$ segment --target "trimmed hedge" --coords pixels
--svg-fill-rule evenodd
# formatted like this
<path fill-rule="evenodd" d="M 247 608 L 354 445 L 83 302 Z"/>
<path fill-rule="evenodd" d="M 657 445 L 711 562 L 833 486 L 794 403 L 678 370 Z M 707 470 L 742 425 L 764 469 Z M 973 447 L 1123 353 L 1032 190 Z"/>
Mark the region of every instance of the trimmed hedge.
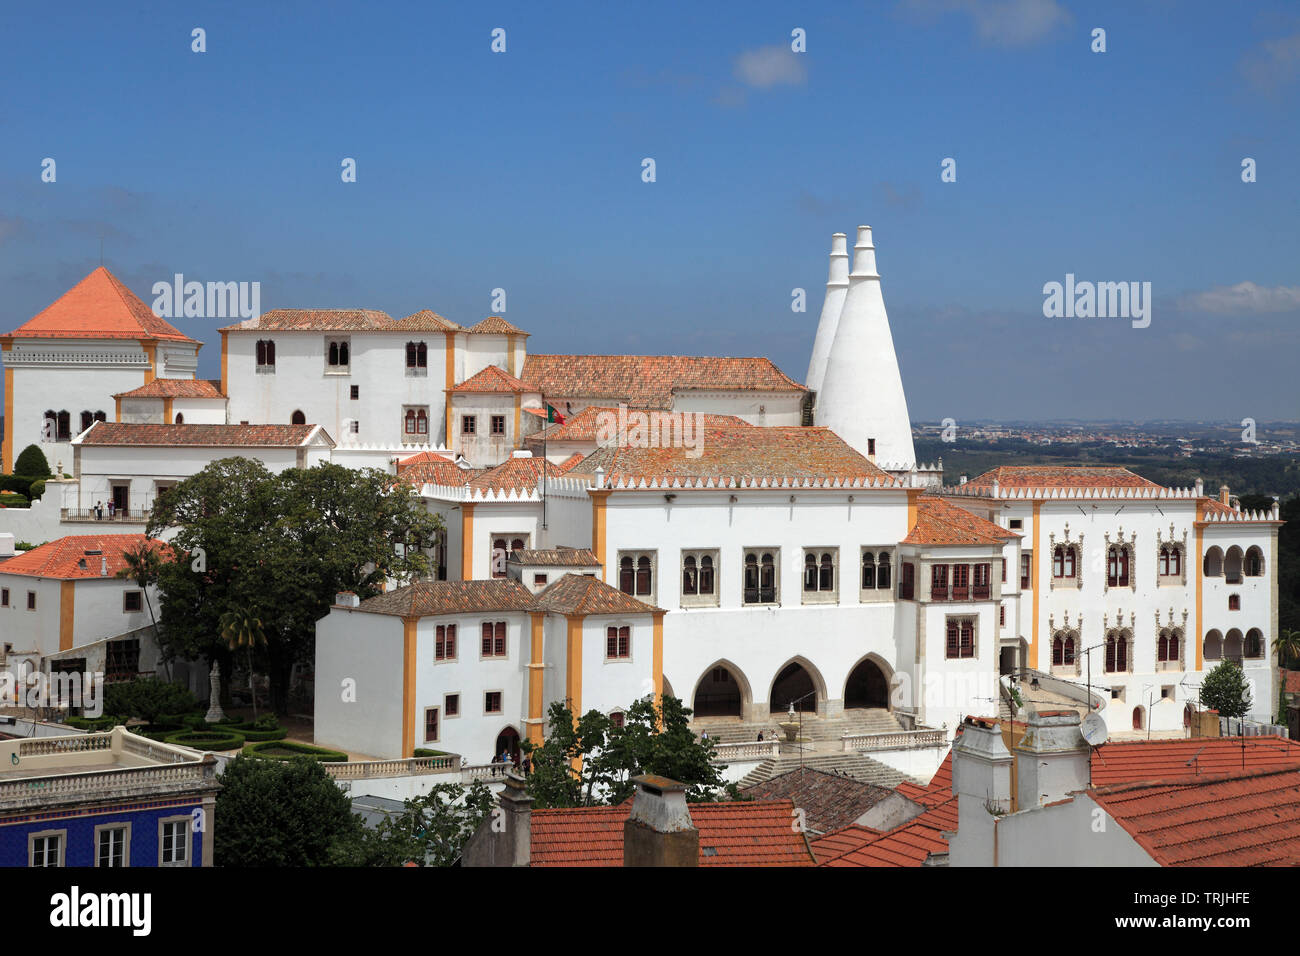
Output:
<path fill-rule="evenodd" d="M 62 723 L 77 729 L 93 732 L 109 730 L 120 724 L 124 724 L 128 718 L 112 716 L 102 716 L 98 718 L 89 718 L 74 716 L 65 719 Z"/>
<path fill-rule="evenodd" d="M 281 760 L 289 760 L 299 756 L 304 756 L 327 762 L 347 762 L 347 755 L 341 752 L 285 740 L 278 740 L 250 744 L 244 748 L 243 753 L 248 756 L 262 759 Z"/>
<path fill-rule="evenodd" d="M 413 752 L 413 757 L 428 757 L 449 756 L 447 752 L 436 750 L 421 748 L 416 748 Z"/>
<path fill-rule="evenodd" d="M 30 504 L 29 500 L 25 497 L 19 494 L 4 494 L 0 496 L 0 508 L 27 508 Z"/>
<path fill-rule="evenodd" d="M 40 479 L 32 483 L 28 492 L 29 498 L 33 500 L 42 498 L 46 487 L 46 479 Z"/>
<path fill-rule="evenodd" d="M 281 740 L 285 738 L 288 732 L 286 728 L 280 727 L 269 729 L 258 728 L 253 723 L 236 723 L 230 724 L 220 723 L 213 729 L 229 730 L 239 733 L 250 742 L 263 742 Z"/>
<path fill-rule="evenodd" d="M 245 740 L 241 734 L 229 731 L 203 731 L 185 730 L 166 737 L 164 742 L 202 750 L 221 751 L 233 750 L 244 746 Z"/>

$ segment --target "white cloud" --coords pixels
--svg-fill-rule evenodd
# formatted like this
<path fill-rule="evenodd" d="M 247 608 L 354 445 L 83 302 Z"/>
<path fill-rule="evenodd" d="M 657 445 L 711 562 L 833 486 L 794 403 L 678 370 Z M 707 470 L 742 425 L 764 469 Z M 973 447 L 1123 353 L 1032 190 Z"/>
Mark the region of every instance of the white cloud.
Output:
<path fill-rule="evenodd" d="M 1218 286 L 1205 291 L 1184 296 L 1179 301 L 1180 309 L 1221 315 L 1242 314 L 1260 314 L 1284 312 L 1300 309 L 1300 286 L 1283 286 L 1265 287 L 1250 281 L 1244 281 L 1231 286 Z"/>
<path fill-rule="evenodd" d="M 1262 91 L 1272 92 L 1294 80 L 1300 73 L 1300 32 L 1290 36 L 1267 41 L 1253 49 L 1242 58 L 1241 71 L 1254 88 Z"/>
<path fill-rule="evenodd" d="M 778 44 L 759 48 L 741 53 L 735 60 L 734 72 L 735 78 L 754 88 L 765 89 L 780 85 L 803 85 L 807 78 L 805 69 L 800 57 L 787 46 Z"/>
<path fill-rule="evenodd" d="M 942 14 L 961 13 L 970 17 L 981 41 L 1000 46 L 1022 46 L 1032 44 L 1047 37 L 1056 27 L 1071 22 L 1070 14 L 1055 0 L 904 0 L 899 9 L 926 19 L 933 19 Z"/>

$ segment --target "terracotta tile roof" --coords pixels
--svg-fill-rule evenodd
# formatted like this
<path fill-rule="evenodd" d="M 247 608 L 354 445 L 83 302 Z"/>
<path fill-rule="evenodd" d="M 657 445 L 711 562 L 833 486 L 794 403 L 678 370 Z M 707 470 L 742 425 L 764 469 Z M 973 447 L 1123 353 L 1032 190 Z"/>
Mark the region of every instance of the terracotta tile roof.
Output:
<path fill-rule="evenodd" d="M 926 806 L 930 806 L 945 802 L 952 797 L 952 754 L 950 750 L 926 787 L 906 781 L 901 783 L 895 788 L 900 794 Z"/>
<path fill-rule="evenodd" d="M 584 459 L 584 455 L 576 452 L 559 464 L 559 468 L 563 471 L 567 472 L 571 470 Z"/>
<path fill-rule="evenodd" d="M 513 551 L 508 558 L 509 562 L 527 566 L 544 566 L 585 568 L 600 567 L 600 563 L 590 548 L 571 548 L 561 547 L 553 549 L 524 549 Z"/>
<path fill-rule="evenodd" d="M 101 578 L 101 555 L 86 552 L 100 551 L 107 564 L 107 577 L 111 578 L 127 567 L 123 553 L 147 542 L 154 548 L 170 549 L 166 543 L 140 534 L 123 534 L 119 535 L 95 535 L 65 536 L 13 557 L 0 564 L 0 574 L 15 574 L 65 580 Z"/>
<path fill-rule="evenodd" d="M 909 822 L 882 834 L 865 827 L 857 827 L 814 841 L 813 847 L 821 866 L 846 867 L 920 867 L 931 854 L 947 854 L 949 845 L 942 833 L 955 831 L 957 826 L 957 798 L 951 797 L 947 800 L 937 804 Z"/>
<path fill-rule="evenodd" d="M 508 334 L 522 336 L 528 336 L 529 334 L 520 329 L 502 317 L 498 316 L 489 316 L 467 329 L 471 334 Z"/>
<path fill-rule="evenodd" d="M 282 425 L 142 424 L 107 422 L 94 423 L 91 429 L 73 442 L 84 446 L 103 445 L 165 446 L 180 445 L 204 447 L 295 447 L 303 445 L 320 427 L 316 425 Z M 320 431 L 320 435 L 333 446 L 325 433 Z"/>
<path fill-rule="evenodd" d="M 1240 513 L 1229 506 L 1224 504 L 1216 498 L 1208 497 L 1202 497 L 1200 500 L 1204 508 L 1207 513 L 1236 515 Z"/>
<path fill-rule="evenodd" d="M 606 482 L 671 481 L 675 479 L 712 480 L 726 483 L 742 481 L 871 481 L 891 485 L 897 482 L 825 427 L 775 427 L 701 428 L 694 437 L 697 448 L 608 446 L 596 449 L 568 473 L 593 474 L 597 468 L 605 469 Z"/>
<path fill-rule="evenodd" d="M 803 836 L 792 828 L 794 805 L 788 800 L 689 804 L 691 817 L 699 832 L 700 866 L 813 866 L 814 859 Z M 623 862 L 623 828 L 631 810 L 631 802 L 612 807 L 532 810 L 531 818 L 531 866 L 621 866 Z"/>
<path fill-rule="evenodd" d="M 1290 694 L 1300 694 L 1300 670 L 1285 670 L 1284 692 Z"/>
<path fill-rule="evenodd" d="M 156 378 L 151 382 L 132 390 L 112 395 L 116 398 L 207 398 L 220 399 L 226 397 L 220 392 L 219 382 L 208 380 L 196 380 Z"/>
<path fill-rule="evenodd" d="M 461 581 L 420 581 L 362 601 L 358 607 L 362 611 L 405 617 L 424 617 L 463 613 L 525 611 L 534 609 L 533 595 L 520 582 L 508 579 Z"/>
<path fill-rule="evenodd" d="M 111 339 L 158 339 L 193 343 L 195 341 L 153 313 L 150 308 L 105 268 L 101 266 L 31 319 L 5 337 Z"/>
<path fill-rule="evenodd" d="M 391 327 L 392 331 L 429 331 L 434 332 L 457 331 L 464 331 L 462 326 L 428 309 L 424 309 L 416 312 L 399 320 L 395 321 Z"/>
<path fill-rule="evenodd" d="M 612 421 L 617 425 L 619 411 L 617 407 L 591 405 L 566 418 L 565 423 L 554 423 L 527 438 L 528 444 L 540 444 L 544 438 L 546 442 L 597 442 L 600 424 Z M 709 428 L 740 428 L 751 427 L 749 423 L 737 416 L 710 414 L 699 414 L 693 419 L 697 424 Z M 613 419 L 600 419 L 601 415 L 612 415 Z"/>
<path fill-rule="evenodd" d="M 1156 488 L 1161 487 L 1123 467 L 1111 466 L 999 466 L 966 483 L 965 489 L 989 488 L 996 479 L 1000 488 L 1114 488 L 1129 487 Z"/>
<path fill-rule="evenodd" d="M 768 780 L 745 789 L 742 794 L 751 799 L 791 799 L 796 807 L 804 811 L 808 831 L 813 834 L 824 834 L 850 825 L 879 802 L 893 794 L 892 790 L 847 777 L 814 769 L 797 769 L 773 777 Z"/>
<path fill-rule="evenodd" d="M 1006 540 L 1020 537 L 1019 533 L 1005 529 L 960 507 L 935 496 L 923 495 L 917 501 L 917 523 L 903 540 L 903 544 L 930 545 L 1002 545 Z"/>
<path fill-rule="evenodd" d="M 539 457 L 527 458 L 517 458 L 513 457 L 498 465 L 482 471 L 469 482 L 470 487 L 475 490 L 505 492 L 511 491 L 522 492 L 530 492 L 535 490 L 539 484 L 544 462 L 545 472 L 548 477 L 563 477 L 565 473 L 556 465 Z"/>
<path fill-rule="evenodd" d="M 229 326 L 224 327 L 221 331 L 241 331 L 256 330 L 279 331 L 346 331 L 391 330 L 395 323 L 391 316 L 382 311 L 361 309 L 278 309 L 264 313 L 260 316 Z"/>
<path fill-rule="evenodd" d="M 466 484 L 477 475 L 481 473 L 481 469 L 469 469 L 461 468 L 452 460 L 432 452 L 423 452 L 397 462 L 397 480 L 418 487 L 428 484 L 451 486 L 460 486 Z"/>
<path fill-rule="evenodd" d="M 1300 770 L 1294 768 L 1251 774 L 1235 774 L 1217 778 L 1092 790 L 1090 794 L 1161 866 L 1222 866 L 1226 867 L 1300 865 Z"/>
<path fill-rule="evenodd" d="M 1092 761 L 1092 783 L 1099 787 L 1180 779 L 1195 775 L 1211 776 L 1237 772 L 1300 768 L 1300 742 L 1273 736 L 1239 738 L 1194 738 L 1142 741 L 1112 741 L 1094 750 Z"/>
<path fill-rule="evenodd" d="M 528 354 L 520 377 L 542 393 L 557 398 L 586 398 L 624 403 L 639 408 L 672 408 L 675 390 L 753 390 L 802 393 L 807 390 L 786 376 L 768 359 L 759 357 L 745 358 L 613 355 L 556 355 Z"/>
<path fill-rule="evenodd" d="M 454 386 L 450 391 L 473 393 L 524 393 L 536 391 L 496 365 L 489 365 L 463 382 Z"/>
<path fill-rule="evenodd" d="M 570 573 L 566 573 L 537 594 L 535 600 L 537 608 L 568 615 L 644 614 L 662 610 L 626 594 L 595 577 Z"/>

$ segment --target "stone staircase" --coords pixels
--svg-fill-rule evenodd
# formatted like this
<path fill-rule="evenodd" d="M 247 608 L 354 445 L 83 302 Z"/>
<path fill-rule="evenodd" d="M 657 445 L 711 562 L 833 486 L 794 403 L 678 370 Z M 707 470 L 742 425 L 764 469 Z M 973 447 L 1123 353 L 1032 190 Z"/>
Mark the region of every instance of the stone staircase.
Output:
<path fill-rule="evenodd" d="M 892 789 L 902 782 L 911 779 L 902 772 L 859 753 L 847 752 L 804 752 L 802 764 L 805 768 L 846 776 L 859 781 Z M 766 781 L 781 774 L 800 769 L 800 753 L 781 753 L 779 758 L 768 758 L 760 763 L 737 783 L 741 790 Z"/>
<path fill-rule="evenodd" d="M 847 734 L 864 734 L 896 732 L 902 728 L 895 716 L 886 709 L 851 709 L 834 718 L 823 718 L 804 713 L 802 735 L 804 740 L 818 745 L 834 744 L 838 749 L 841 737 Z M 736 718 L 703 717 L 692 721 L 691 727 L 698 734 L 707 730 L 710 738 L 719 743 L 743 743 L 756 741 L 759 731 L 768 740 L 774 732 L 784 739 L 777 722 L 786 720 L 786 716 L 774 714 L 768 722 L 744 722 Z M 817 750 L 829 749 L 819 745 Z"/>

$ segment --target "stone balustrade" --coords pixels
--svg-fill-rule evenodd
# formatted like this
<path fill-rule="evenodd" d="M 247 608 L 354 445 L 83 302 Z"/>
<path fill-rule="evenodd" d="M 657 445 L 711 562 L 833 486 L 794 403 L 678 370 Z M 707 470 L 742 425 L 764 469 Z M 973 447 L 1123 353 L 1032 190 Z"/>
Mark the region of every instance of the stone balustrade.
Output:
<path fill-rule="evenodd" d="M 454 772 L 460 769 L 460 756 L 452 754 L 438 756 L 339 763 L 322 762 L 322 766 L 336 780 L 366 779 L 384 777 L 396 777 Z"/>
<path fill-rule="evenodd" d="M 919 729 L 908 731 L 901 731 L 867 734 L 848 734 L 841 738 L 843 752 L 874 752 L 915 749 L 946 746 L 948 742 L 947 733 L 944 729 Z"/>
<path fill-rule="evenodd" d="M 761 741 L 751 741 L 735 743 L 716 743 L 714 749 L 714 758 L 716 762 L 731 763 L 750 761 L 760 761 L 764 759 L 778 757 L 780 753 L 780 742 L 776 739 Z"/>

